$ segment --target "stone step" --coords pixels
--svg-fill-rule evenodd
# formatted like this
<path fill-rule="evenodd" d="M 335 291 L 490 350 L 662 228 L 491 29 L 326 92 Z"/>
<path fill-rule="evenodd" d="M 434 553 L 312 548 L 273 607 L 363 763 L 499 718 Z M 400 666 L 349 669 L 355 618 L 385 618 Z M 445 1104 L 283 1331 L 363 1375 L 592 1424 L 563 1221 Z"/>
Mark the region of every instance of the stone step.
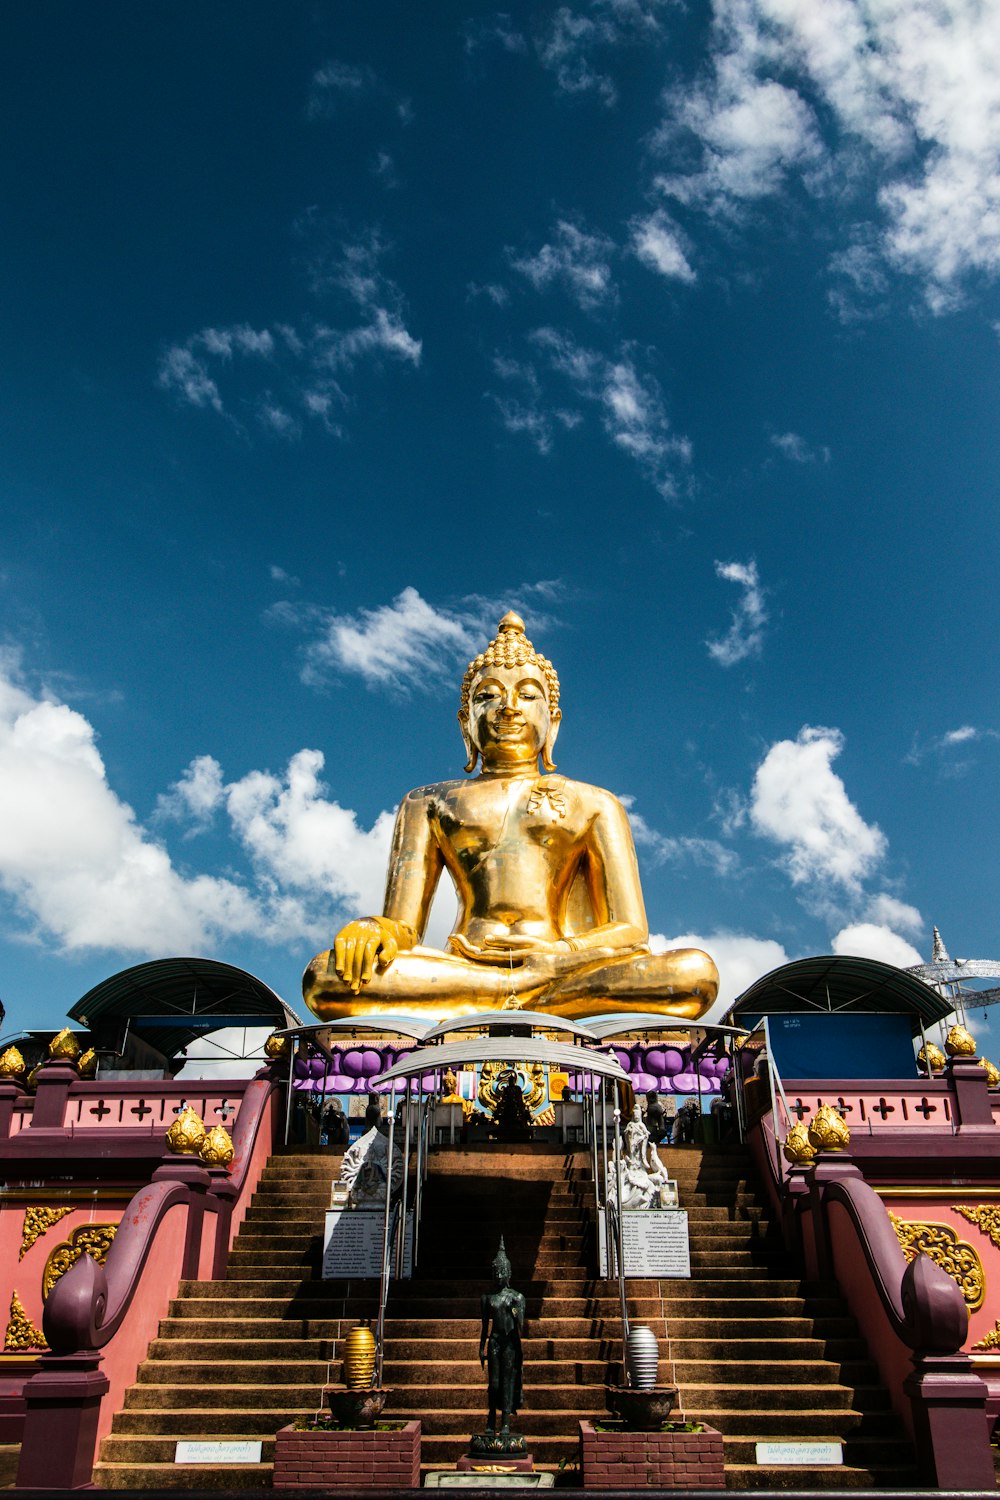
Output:
<path fill-rule="evenodd" d="M 158 1336 L 151 1344 L 146 1358 L 153 1361 L 171 1361 L 198 1365 L 226 1360 L 238 1365 L 267 1365 L 279 1360 L 315 1362 L 332 1360 L 338 1369 L 343 1357 L 343 1337 L 352 1325 L 345 1320 L 343 1328 L 331 1323 L 322 1331 L 295 1336 L 287 1332 L 285 1338 L 258 1324 L 246 1329 L 246 1339 L 233 1343 L 231 1325 L 221 1322 L 218 1327 L 229 1329 L 228 1334 L 217 1333 L 215 1337 Z M 526 1362 L 620 1358 L 621 1337 L 592 1337 L 588 1326 L 587 1336 L 551 1338 L 526 1336 L 521 1342 Z M 479 1323 L 470 1322 L 466 1339 L 435 1337 L 431 1328 L 427 1337 L 396 1337 L 387 1328 L 386 1359 L 452 1362 L 462 1348 L 478 1350 Z"/>
<path fill-rule="evenodd" d="M 159 1463 L 143 1462 L 141 1467 L 113 1462 L 99 1463 L 94 1470 L 94 1488 L 119 1491 L 146 1490 L 185 1490 L 227 1491 L 242 1493 L 271 1491 L 272 1483 L 272 1466 L 271 1461 L 257 1465 L 178 1465 L 168 1459 Z"/>
<path fill-rule="evenodd" d="M 708 1408 L 733 1412 L 756 1408 L 796 1411 L 800 1408 L 831 1409 L 855 1407 L 859 1410 L 883 1411 L 889 1409 L 888 1395 L 881 1386 L 851 1387 L 837 1383 L 821 1384 L 805 1382 L 797 1385 L 757 1384 L 752 1387 L 717 1383 L 701 1385 L 679 1381 L 684 1410 L 699 1413 Z"/>

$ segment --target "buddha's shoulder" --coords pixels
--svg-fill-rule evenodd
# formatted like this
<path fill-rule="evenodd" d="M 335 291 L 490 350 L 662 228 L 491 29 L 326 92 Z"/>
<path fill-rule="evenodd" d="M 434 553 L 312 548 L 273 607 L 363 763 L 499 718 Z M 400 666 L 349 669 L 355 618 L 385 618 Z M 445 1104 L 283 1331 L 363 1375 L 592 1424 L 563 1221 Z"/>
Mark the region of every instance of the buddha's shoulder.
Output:
<path fill-rule="evenodd" d="M 548 787 L 554 792 L 577 799 L 580 803 L 597 811 L 605 809 L 623 812 L 624 806 L 618 797 L 604 788 L 565 777 L 557 773 L 551 773 L 543 778 L 542 785 Z"/>
<path fill-rule="evenodd" d="M 430 784 L 413 789 L 407 793 L 404 802 L 414 804 L 430 804 L 452 798 L 470 784 L 466 781 L 454 779 Z"/>

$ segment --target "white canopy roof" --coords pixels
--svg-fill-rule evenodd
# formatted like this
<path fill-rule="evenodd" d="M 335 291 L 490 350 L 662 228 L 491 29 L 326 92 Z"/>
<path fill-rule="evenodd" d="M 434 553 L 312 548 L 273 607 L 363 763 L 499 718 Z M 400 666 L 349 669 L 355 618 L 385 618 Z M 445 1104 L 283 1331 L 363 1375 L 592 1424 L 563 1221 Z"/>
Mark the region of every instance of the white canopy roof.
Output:
<path fill-rule="evenodd" d="M 382 1016 L 373 1013 L 296 1026 L 275 1034 L 304 1039 L 315 1038 L 316 1034 L 327 1030 L 338 1032 L 364 1031 L 398 1035 L 416 1041 L 423 1040 L 428 1029 L 428 1023 L 406 1017 Z"/>
<path fill-rule="evenodd" d="M 491 1061 L 521 1061 L 546 1063 L 567 1072 L 585 1072 L 627 1082 L 628 1076 L 616 1058 L 602 1052 L 541 1038 L 522 1037 L 508 1038 L 478 1037 L 428 1048 L 420 1048 L 372 1080 L 373 1084 L 382 1084 L 431 1072 L 438 1072 L 456 1064 Z"/>
<path fill-rule="evenodd" d="M 501 1010 L 493 1009 L 468 1016 L 462 1017 L 443 1022 L 428 1029 L 423 1039 L 428 1042 L 435 1041 L 445 1035 L 455 1032 L 488 1029 L 492 1032 L 498 1027 L 522 1030 L 528 1032 L 537 1029 L 544 1029 L 571 1034 L 587 1041 L 596 1041 L 596 1034 L 591 1028 L 573 1020 L 554 1015 L 527 1010 Z"/>

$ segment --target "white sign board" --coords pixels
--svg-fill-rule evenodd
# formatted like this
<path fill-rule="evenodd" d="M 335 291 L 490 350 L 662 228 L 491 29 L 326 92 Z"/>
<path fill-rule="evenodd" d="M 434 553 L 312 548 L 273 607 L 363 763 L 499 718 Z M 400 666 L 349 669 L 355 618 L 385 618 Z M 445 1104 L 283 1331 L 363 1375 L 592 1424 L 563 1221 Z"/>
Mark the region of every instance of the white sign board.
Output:
<path fill-rule="evenodd" d="M 381 1274 L 384 1227 L 384 1213 L 380 1210 L 333 1208 L 326 1212 L 322 1273 L 324 1279 L 378 1278 Z M 406 1222 L 406 1243 L 403 1276 L 408 1279 L 412 1273 L 413 1213 L 410 1209 Z"/>
<path fill-rule="evenodd" d="M 756 1447 L 756 1464 L 771 1466 L 823 1466 L 843 1464 L 843 1445 L 838 1442 L 801 1443 L 797 1442 L 757 1442 Z"/>
<path fill-rule="evenodd" d="M 622 1229 L 624 1252 L 624 1270 L 626 1278 L 689 1278 L 691 1274 L 689 1244 L 688 1213 L 680 1209 L 654 1209 L 641 1211 L 625 1211 L 622 1216 Z M 604 1214 L 599 1216 L 599 1251 L 601 1276 L 609 1276 Z"/>
<path fill-rule="evenodd" d="M 244 1464 L 261 1462 L 262 1440 L 210 1441 L 196 1441 L 178 1440 L 175 1449 L 175 1464 Z"/>

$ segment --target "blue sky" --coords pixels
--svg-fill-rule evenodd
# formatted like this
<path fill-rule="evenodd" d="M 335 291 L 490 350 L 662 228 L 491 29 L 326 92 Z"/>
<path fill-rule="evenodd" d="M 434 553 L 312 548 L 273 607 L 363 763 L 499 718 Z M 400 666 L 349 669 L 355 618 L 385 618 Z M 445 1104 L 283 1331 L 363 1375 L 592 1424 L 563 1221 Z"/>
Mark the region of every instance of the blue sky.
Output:
<path fill-rule="evenodd" d="M 300 971 L 346 917 L 377 908 L 394 803 L 408 787 L 462 773 L 456 696 L 463 667 L 514 605 L 563 679 L 559 771 L 630 797 L 652 932 L 699 940 L 717 956 L 729 996 L 787 956 L 854 950 L 904 963 L 928 956 L 933 921 L 958 956 L 998 956 L 995 793 L 999 752 L 994 603 L 1000 302 L 1000 52 L 992 8 L 963 0 L 717 0 L 703 7 L 656 0 L 596 0 L 498 11 L 468 3 L 335 5 L 32 2 L 3 8 L 0 479 L 0 990 L 11 1026 L 54 1023 L 97 980 L 152 955 L 203 952 L 249 967 L 296 1004 Z"/>

